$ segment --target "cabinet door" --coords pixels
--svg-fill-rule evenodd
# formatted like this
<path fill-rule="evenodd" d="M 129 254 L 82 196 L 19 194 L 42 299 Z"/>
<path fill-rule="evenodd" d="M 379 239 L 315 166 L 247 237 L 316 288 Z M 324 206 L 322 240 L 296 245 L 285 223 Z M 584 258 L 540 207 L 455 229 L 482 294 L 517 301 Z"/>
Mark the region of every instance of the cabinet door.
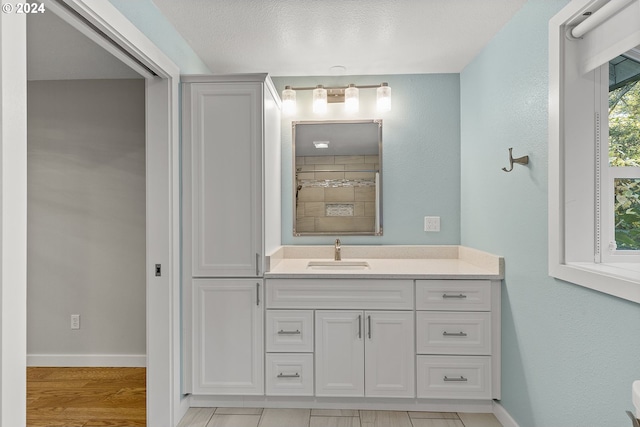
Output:
<path fill-rule="evenodd" d="M 190 84 L 190 119 L 192 182 L 192 271 L 193 277 L 248 277 L 260 275 L 262 250 L 262 89 L 261 83 L 222 84 L 215 83 Z"/>
<path fill-rule="evenodd" d="M 260 395 L 264 393 L 263 374 L 263 321 L 262 282 L 248 279 L 194 279 L 194 318 L 193 322 L 194 332 L 193 388 L 194 394 L 228 394 Z"/>
<path fill-rule="evenodd" d="M 373 312 L 365 312 L 365 328 L 366 332 L 365 347 L 365 371 L 366 397 L 415 397 L 415 361 L 414 338 L 414 313 L 407 311 L 385 311 Z"/>
<path fill-rule="evenodd" d="M 364 396 L 364 346 L 363 311 L 319 311 L 315 312 L 316 336 L 316 396 Z"/>

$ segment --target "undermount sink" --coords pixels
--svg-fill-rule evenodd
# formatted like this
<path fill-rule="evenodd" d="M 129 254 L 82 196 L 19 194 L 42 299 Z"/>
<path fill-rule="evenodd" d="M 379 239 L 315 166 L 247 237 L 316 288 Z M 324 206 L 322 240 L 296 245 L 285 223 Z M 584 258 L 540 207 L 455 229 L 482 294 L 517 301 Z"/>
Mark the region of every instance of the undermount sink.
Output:
<path fill-rule="evenodd" d="M 364 270 L 370 268 L 369 264 L 365 261 L 309 261 L 307 265 L 307 269 L 316 269 L 339 270 Z"/>

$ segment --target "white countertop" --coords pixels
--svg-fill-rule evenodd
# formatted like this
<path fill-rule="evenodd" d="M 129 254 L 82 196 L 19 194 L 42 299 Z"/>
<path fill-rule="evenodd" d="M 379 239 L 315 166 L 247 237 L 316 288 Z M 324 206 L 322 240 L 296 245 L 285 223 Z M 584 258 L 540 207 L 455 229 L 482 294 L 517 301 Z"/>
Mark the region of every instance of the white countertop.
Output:
<path fill-rule="evenodd" d="M 504 261 L 502 257 L 462 246 L 392 246 L 341 246 L 342 261 L 365 261 L 370 268 L 364 269 L 333 269 L 327 266 L 320 270 L 307 268 L 309 261 L 333 261 L 334 246 L 285 246 L 280 248 L 268 258 L 269 269 L 264 276 L 268 278 L 375 278 L 398 279 L 402 278 L 423 279 L 491 279 L 496 280 L 504 278 Z"/>

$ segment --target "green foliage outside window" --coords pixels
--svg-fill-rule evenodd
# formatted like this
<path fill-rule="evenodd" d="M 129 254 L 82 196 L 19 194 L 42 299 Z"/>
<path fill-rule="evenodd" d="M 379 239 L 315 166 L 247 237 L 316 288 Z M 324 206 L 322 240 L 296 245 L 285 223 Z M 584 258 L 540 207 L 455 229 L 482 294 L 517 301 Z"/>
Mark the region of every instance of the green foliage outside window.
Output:
<path fill-rule="evenodd" d="M 615 167 L 640 167 L 640 82 L 636 81 L 609 92 L 609 165 Z M 615 224 L 615 238 L 618 250 L 640 250 L 640 179 L 614 179 L 615 194 L 614 218 Z"/>

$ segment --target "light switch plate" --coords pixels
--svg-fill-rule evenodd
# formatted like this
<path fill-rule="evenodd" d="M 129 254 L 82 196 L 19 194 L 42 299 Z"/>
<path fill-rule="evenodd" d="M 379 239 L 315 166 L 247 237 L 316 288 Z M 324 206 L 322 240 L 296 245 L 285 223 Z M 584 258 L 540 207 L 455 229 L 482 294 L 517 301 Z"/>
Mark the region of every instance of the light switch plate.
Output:
<path fill-rule="evenodd" d="M 424 231 L 427 232 L 439 232 L 440 230 L 440 217 L 438 216 L 425 216 L 424 219 Z"/>

